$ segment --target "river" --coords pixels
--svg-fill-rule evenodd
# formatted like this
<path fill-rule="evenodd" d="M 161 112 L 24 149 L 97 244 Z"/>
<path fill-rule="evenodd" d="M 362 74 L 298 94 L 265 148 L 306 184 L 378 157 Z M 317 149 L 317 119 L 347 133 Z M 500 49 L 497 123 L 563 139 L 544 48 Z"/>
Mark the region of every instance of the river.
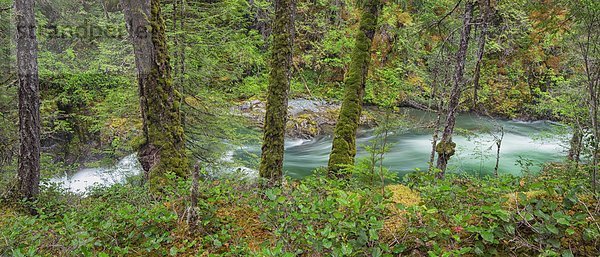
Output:
<path fill-rule="evenodd" d="M 448 172 L 465 173 L 480 175 L 493 173 L 496 159 L 496 140 L 500 135 L 499 128 L 502 127 L 504 131 L 500 154 L 499 173 L 520 175 L 525 167 L 533 171 L 538 170 L 544 162 L 563 160 L 565 155 L 565 136 L 558 133 L 562 125 L 548 121 L 525 122 L 508 120 L 496 120 L 471 114 L 459 114 L 457 118 L 457 133 L 454 137 L 457 147 L 457 154 L 451 158 L 448 167 Z M 431 150 L 431 138 L 432 130 L 420 125 L 430 123 L 435 119 L 434 114 L 406 108 L 404 119 L 406 124 L 394 130 L 387 139 L 391 146 L 384 159 L 383 165 L 400 176 L 418 169 L 426 171 Z M 316 168 L 326 165 L 331 147 L 331 135 L 325 135 L 310 140 L 286 139 L 284 168 L 286 175 L 295 178 L 301 178 L 308 175 Z M 140 173 L 140 167 L 135 158 L 135 154 L 126 157 L 113 167 L 83 169 L 72 175 L 54 179 L 55 182 L 63 182 L 67 189 L 78 192 L 84 192 L 85 188 L 95 183 L 108 184 L 122 181 L 127 176 Z M 261 155 L 259 142 L 231 151 L 226 158 L 231 161 L 247 161 Z M 362 129 L 357 136 L 358 151 L 357 158 L 366 158 L 368 154 L 364 147 L 375 137 L 373 129 Z M 255 169 L 245 169 L 250 173 L 256 174 Z"/>

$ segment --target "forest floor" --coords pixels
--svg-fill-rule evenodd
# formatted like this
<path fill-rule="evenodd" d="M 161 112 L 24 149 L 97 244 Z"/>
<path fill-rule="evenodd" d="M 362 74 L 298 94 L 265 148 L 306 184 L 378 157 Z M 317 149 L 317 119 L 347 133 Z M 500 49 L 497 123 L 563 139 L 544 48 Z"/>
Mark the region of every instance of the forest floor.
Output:
<path fill-rule="evenodd" d="M 136 179 L 106 188 L 95 188 L 85 198 L 65 191 L 56 186 L 43 187 L 39 201 L 33 204 L 39 215 L 31 216 L 3 202 L 0 207 L 0 256 L 299 256 L 528 256 L 597 256 L 600 252 L 600 203 L 590 190 L 587 170 L 561 164 L 550 166 L 540 174 L 478 178 L 465 175 L 449 174 L 445 180 L 435 180 L 432 173 L 415 173 L 405 176 L 403 183 L 383 186 L 367 171 L 354 171 L 348 180 L 330 179 L 319 169 L 313 175 L 301 180 L 289 180 L 283 187 L 264 190 L 257 187 L 254 181 L 233 177 L 226 177 L 201 183 L 196 222 L 189 223 L 189 182 L 182 180 L 175 187 L 165 189 L 166 194 L 160 197 L 150 196 Z"/>

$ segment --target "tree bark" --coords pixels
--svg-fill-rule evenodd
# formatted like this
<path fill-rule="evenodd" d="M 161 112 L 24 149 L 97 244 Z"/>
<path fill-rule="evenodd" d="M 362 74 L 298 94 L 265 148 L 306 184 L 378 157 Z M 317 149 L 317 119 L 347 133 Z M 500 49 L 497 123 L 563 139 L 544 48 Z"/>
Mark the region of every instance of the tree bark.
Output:
<path fill-rule="evenodd" d="M 38 66 L 37 58 L 38 54 L 36 34 L 35 32 L 36 24 L 34 12 L 34 0 L 15 0 L 15 8 L 16 26 L 17 30 L 16 39 L 17 61 L 19 88 L 18 92 L 19 126 L 20 147 L 18 163 L 18 198 L 23 199 L 34 200 L 39 192 L 40 168 L 40 108 L 39 89 Z"/>
<path fill-rule="evenodd" d="M 259 169 L 260 177 L 267 180 L 267 186 L 276 186 L 280 184 L 283 172 L 284 144 L 285 129 L 287 117 L 288 94 L 290 87 L 290 81 L 292 73 L 292 57 L 294 33 L 295 0 L 275 0 L 275 17 L 273 21 L 273 39 L 271 51 L 270 72 L 263 140 L 261 160 Z"/>
<path fill-rule="evenodd" d="M 467 1 L 465 5 L 465 9 L 463 22 L 463 26 L 459 48 L 456 57 L 457 64 L 454 79 L 454 83 L 449 100 L 447 112 L 446 125 L 440 141 L 436 147 L 436 151 L 438 154 L 437 167 L 440 171 L 437 176 L 439 178 L 443 178 L 446 170 L 448 161 L 455 153 L 456 144 L 452 141 L 452 137 L 456 120 L 456 113 L 458 110 L 460 97 L 464 82 L 463 80 L 466 57 L 470 36 L 472 15 L 474 6 L 474 2 Z"/>
<path fill-rule="evenodd" d="M 432 172 L 433 170 L 436 152 L 436 148 L 439 137 L 440 127 L 441 126 L 442 108 L 443 105 L 441 99 L 436 110 L 436 118 L 434 126 L 434 130 L 432 138 L 432 147 L 430 155 L 429 162 L 428 172 Z"/>
<path fill-rule="evenodd" d="M 496 137 L 495 135 L 495 143 L 497 147 L 496 158 L 495 166 L 494 170 L 494 174 L 497 178 L 499 175 L 498 173 L 499 169 L 499 165 L 501 148 L 502 142 L 505 134 L 504 132 L 504 128 L 502 127 L 500 127 L 500 137 Z"/>
<path fill-rule="evenodd" d="M 138 157 L 145 172 L 145 178 L 149 183 L 152 190 L 160 189 L 169 182 L 165 176 L 168 171 L 180 176 L 185 176 L 189 167 L 184 144 L 184 133 L 181 121 L 180 102 L 179 104 L 180 95 L 173 84 L 167 46 L 164 21 L 161 15 L 160 0 L 121 0 L 121 5 L 124 9 L 127 28 L 134 48 L 134 52 L 138 74 L 138 84 L 140 99 L 141 114 L 143 122 L 143 138 L 139 144 Z"/>
<path fill-rule="evenodd" d="M 578 166 L 580 162 L 581 151 L 582 147 L 583 139 L 583 134 L 581 130 L 578 126 L 573 126 L 573 133 L 572 137 L 570 141 L 570 146 L 567 158 L 569 161 L 573 162 Z"/>
<path fill-rule="evenodd" d="M 478 96 L 479 92 L 478 91 L 480 86 L 479 84 L 480 78 L 481 68 L 483 57 L 485 50 L 485 45 L 487 37 L 488 28 L 488 24 L 490 8 L 490 0 L 481 0 L 483 3 L 483 8 L 481 8 L 482 24 L 481 31 L 478 42 L 477 60 L 474 74 L 473 95 L 473 104 L 472 109 L 475 110 L 479 109 L 478 103 L 479 101 Z"/>
<path fill-rule="evenodd" d="M 592 145 L 591 149 L 592 159 L 592 170 L 591 179 L 592 189 L 594 193 L 597 191 L 597 178 L 600 153 L 600 129 L 598 108 L 600 104 L 600 93 L 598 89 L 600 85 L 600 67 L 598 59 L 600 58 L 600 48 L 597 46 L 600 39 L 598 28 L 600 27 L 600 11 L 594 6 L 585 6 L 584 4 L 583 9 L 584 32 L 583 30 L 584 41 L 579 43 L 583 62 L 584 70 L 586 78 L 588 95 L 588 108 L 591 122 L 592 138 Z"/>
<path fill-rule="evenodd" d="M 353 51 L 349 71 L 345 83 L 345 93 L 341 107 L 337 123 L 335 127 L 331 154 L 329 158 L 328 169 L 331 175 L 340 175 L 339 172 L 346 166 L 353 165 L 356 153 L 356 134 L 361 114 L 364 90 L 367 77 L 370 60 L 370 50 L 373 38 L 376 31 L 377 21 L 381 5 L 379 0 L 368 0 L 363 3 L 360 25 L 355 37 L 356 42 Z"/>

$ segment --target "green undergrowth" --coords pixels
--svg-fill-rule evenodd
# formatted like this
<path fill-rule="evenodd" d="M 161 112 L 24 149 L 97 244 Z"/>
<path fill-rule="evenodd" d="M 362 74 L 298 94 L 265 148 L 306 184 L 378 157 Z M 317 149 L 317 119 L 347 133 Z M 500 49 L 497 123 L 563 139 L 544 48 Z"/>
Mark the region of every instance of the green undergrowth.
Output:
<path fill-rule="evenodd" d="M 189 182 L 181 181 L 160 199 L 152 198 L 138 180 L 133 179 L 122 185 L 92 189 L 85 198 L 60 190 L 56 185 L 45 186 L 35 207 L 39 214 L 32 217 L 4 202 L 0 206 L 0 256 L 400 256 L 599 256 L 599 205 L 590 191 L 586 170 L 562 165 L 548 168 L 540 174 L 523 177 L 508 176 L 479 178 L 451 174 L 443 181 L 435 180 L 433 174 L 415 172 L 406 176 L 403 184 L 382 185 L 364 177 L 369 173 L 353 170 L 349 180 L 329 179 L 323 169 L 302 180 L 289 180 L 280 188 L 260 190 L 254 182 L 235 175 L 200 182 L 197 228 L 192 230 L 186 220 L 189 209 Z"/>

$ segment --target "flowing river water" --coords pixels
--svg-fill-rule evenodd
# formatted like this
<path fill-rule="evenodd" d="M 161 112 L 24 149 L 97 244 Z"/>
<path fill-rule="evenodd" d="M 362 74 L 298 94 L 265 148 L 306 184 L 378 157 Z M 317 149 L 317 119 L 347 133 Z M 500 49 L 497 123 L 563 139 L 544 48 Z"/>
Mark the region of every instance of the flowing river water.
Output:
<path fill-rule="evenodd" d="M 470 114 L 460 114 L 457 118 L 457 133 L 453 138 L 457 145 L 456 155 L 451 158 L 448 167 L 449 172 L 464 172 L 476 175 L 493 174 L 496 158 L 496 141 L 500 136 L 499 127 L 503 128 L 504 132 L 500 152 L 499 173 L 521 175 L 524 169 L 536 171 L 546 162 L 563 160 L 565 155 L 565 135 L 558 133 L 562 125 L 547 121 L 526 122 L 506 120 L 497 120 Z M 391 133 L 387 140 L 391 146 L 384 159 L 383 165 L 400 176 L 418 169 L 427 171 L 431 147 L 432 129 L 424 128 L 423 124 L 431 124 L 435 118 L 434 114 L 410 109 L 405 111 L 405 124 Z M 291 139 L 286 140 L 284 168 L 286 175 L 296 178 L 307 176 L 316 168 L 327 165 L 332 139 L 331 134 L 309 140 Z M 127 176 L 139 174 L 141 170 L 134 154 L 126 157 L 113 167 L 83 169 L 72 175 L 53 179 L 54 182 L 64 182 L 63 187 L 75 192 L 85 192 L 85 188 L 96 183 L 107 185 L 122 181 Z M 231 161 L 247 161 L 260 155 L 260 143 L 255 143 L 230 152 L 225 158 Z M 365 158 L 370 154 L 364 149 L 375 136 L 373 129 L 364 129 L 359 132 L 357 139 L 358 151 L 357 158 Z M 254 169 L 244 169 L 252 173 L 256 174 Z"/>

